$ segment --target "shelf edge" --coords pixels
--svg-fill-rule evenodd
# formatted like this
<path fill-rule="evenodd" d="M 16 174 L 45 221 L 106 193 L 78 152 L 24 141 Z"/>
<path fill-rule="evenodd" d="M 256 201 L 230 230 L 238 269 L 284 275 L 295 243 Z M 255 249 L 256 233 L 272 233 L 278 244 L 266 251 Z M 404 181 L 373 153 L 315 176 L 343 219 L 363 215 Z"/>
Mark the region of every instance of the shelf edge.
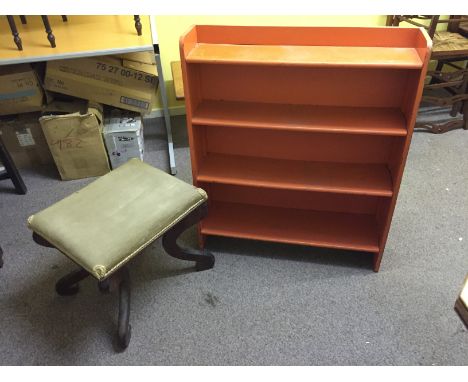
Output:
<path fill-rule="evenodd" d="M 227 233 L 220 229 L 209 229 L 205 228 L 202 223 L 201 231 L 202 235 L 217 236 L 246 239 L 253 240 L 265 241 L 269 242 L 302 245 L 312 247 L 329 248 L 338 249 L 376 253 L 380 250 L 378 246 L 364 246 L 360 247 L 356 246 L 355 247 L 342 245 L 335 245 L 326 243 L 312 242 L 314 241 L 308 242 L 297 240 L 290 240 L 286 238 L 280 237 L 272 238 L 266 237 L 262 237 L 262 235 L 258 235 L 245 233 L 239 234 Z"/>
<path fill-rule="evenodd" d="M 284 185 L 284 186 L 279 183 L 270 182 L 254 182 L 250 179 L 248 183 L 240 180 L 238 181 L 231 179 L 224 179 L 216 178 L 204 175 L 197 175 L 196 179 L 197 182 L 208 183 L 222 184 L 253 187 L 274 189 L 289 190 L 294 191 L 317 192 L 341 194 L 356 195 L 391 198 L 393 195 L 393 190 L 386 192 L 373 191 L 367 192 L 343 190 L 342 188 L 308 187 L 296 186 L 298 187 Z"/>
<path fill-rule="evenodd" d="M 255 123 L 233 122 L 220 121 L 207 118 L 202 118 L 194 116 L 191 120 L 192 125 L 232 127 L 236 128 L 259 129 L 293 131 L 304 132 L 317 132 L 324 133 L 345 134 L 368 135 L 375 135 L 392 136 L 405 137 L 408 133 L 406 129 L 402 128 L 397 130 L 395 129 L 389 132 L 378 131 L 367 129 L 356 129 L 324 128 L 301 126 L 288 126 L 277 124 L 259 125 L 253 126 Z"/>

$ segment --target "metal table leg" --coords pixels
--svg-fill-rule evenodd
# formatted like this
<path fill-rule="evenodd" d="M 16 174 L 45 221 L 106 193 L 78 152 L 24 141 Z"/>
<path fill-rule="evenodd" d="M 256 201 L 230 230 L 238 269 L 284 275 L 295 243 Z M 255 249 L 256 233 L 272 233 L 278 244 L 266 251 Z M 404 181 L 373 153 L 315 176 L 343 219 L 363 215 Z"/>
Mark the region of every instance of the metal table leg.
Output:
<path fill-rule="evenodd" d="M 168 150 L 170 166 L 170 171 L 172 175 L 176 175 L 176 168 L 174 151 L 172 133 L 170 117 L 168 106 L 167 98 L 167 94 L 165 84 L 162 67 L 160 55 L 159 53 L 155 53 L 155 58 L 157 67 L 161 97 L 163 108 L 165 123 L 166 130 L 167 132 Z"/>

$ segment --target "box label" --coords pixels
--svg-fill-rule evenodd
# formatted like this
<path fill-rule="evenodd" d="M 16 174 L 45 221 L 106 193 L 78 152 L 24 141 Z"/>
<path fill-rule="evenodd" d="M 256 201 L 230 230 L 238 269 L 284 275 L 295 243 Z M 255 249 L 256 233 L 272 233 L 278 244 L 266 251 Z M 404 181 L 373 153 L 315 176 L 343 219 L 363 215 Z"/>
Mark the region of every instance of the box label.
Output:
<path fill-rule="evenodd" d="M 121 96 L 120 101 L 123 104 L 136 107 L 139 108 L 148 110 L 147 109 L 149 108 L 150 104 L 147 102 L 131 98 L 123 96 Z"/>
<path fill-rule="evenodd" d="M 34 146 L 35 142 L 31 132 L 30 128 L 27 128 L 23 129 L 19 130 L 21 131 L 16 131 L 16 135 L 19 145 L 19 146 L 23 147 Z"/>

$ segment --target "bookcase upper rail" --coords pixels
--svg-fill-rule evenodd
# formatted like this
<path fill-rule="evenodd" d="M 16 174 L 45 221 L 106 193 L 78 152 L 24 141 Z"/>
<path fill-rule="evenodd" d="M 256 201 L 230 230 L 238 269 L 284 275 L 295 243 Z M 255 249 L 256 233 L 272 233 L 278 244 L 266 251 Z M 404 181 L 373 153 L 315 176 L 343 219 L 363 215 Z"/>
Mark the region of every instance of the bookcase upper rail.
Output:
<path fill-rule="evenodd" d="M 433 43 L 423 28 L 404 28 L 370 27 L 355 28 L 345 27 L 292 27 L 248 26 L 227 26 L 197 25 L 181 37 L 181 47 L 185 52 L 188 63 L 214 63 L 307 65 L 311 66 L 324 65 L 333 66 L 384 67 L 421 68 L 426 57 Z"/>

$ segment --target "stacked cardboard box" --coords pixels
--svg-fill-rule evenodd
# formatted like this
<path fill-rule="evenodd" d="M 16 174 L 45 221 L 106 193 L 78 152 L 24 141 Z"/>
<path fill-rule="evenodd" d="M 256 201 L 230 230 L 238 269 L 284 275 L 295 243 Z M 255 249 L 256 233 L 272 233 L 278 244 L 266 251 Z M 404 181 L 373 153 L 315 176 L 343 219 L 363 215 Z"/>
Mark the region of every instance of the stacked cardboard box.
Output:
<path fill-rule="evenodd" d="M 43 92 L 36 74 L 29 64 L 25 64 L 18 65 L 0 66 L 0 115 L 7 115 L 37 111 L 41 110 L 43 98 Z"/>
<path fill-rule="evenodd" d="M 28 113 L 5 117 L 0 118 L 0 133 L 3 141 L 15 164 L 19 168 L 32 168 L 41 165 L 45 165 L 55 163 L 48 146 L 39 122 L 40 113 Z"/>
<path fill-rule="evenodd" d="M 136 112 L 145 114 L 150 112 L 155 99 L 158 82 L 155 65 L 147 62 L 138 61 L 139 58 L 148 61 L 147 55 L 130 54 L 123 56 L 104 56 L 65 60 L 51 61 L 47 63 L 44 85 L 47 90 L 65 94 Z"/>
<path fill-rule="evenodd" d="M 113 109 L 110 114 L 110 117 L 106 118 L 103 133 L 108 155 L 113 169 L 118 167 L 132 158 L 138 158 L 143 160 L 144 149 L 143 132 L 143 125 L 140 116 L 135 113 L 127 112 L 117 109 Z"/>
<path fill-rule="evenodd" d="M 110 171 L 107 155 L 102 139 L 103 121 L 101 105 L 89 102 L 77 101 L 71 103 L 55 102 L 48 106 L 44 112 L 44 116 L 39 119 L 45 136 L 58 170 L 63 180 L 76 179 L 103 175 Z"/>
<path fill-rule="evenodd" d="M 0 115 L 24 113 L 34 111 L 42 111 L 42 118 L 37 113 L 33 116 L 14 116 L 0 123 L 0 131 L 8 149 L 18 167 L 28 167 L 33 165 L 55 162 L 62 179 L 73 179 L 103 175 L 110 170 L 109 159 L 114 169 L 134 156 L 143 159 L 143 130 L 141 115 L 150 112 L 156 96 L 158 81 L 153 52 L 141 52 L 121 55 L 50 61 L 43 65 L 35 66 L 37 74 L 30 65 L 14 65 L 0 68 Z M 108 126 L 104 129 L 102 104 L 125 110 L 114 109 L 106 122 Z M 43 105 L 44 93 L 46 97 L 47 105 Z"/>

